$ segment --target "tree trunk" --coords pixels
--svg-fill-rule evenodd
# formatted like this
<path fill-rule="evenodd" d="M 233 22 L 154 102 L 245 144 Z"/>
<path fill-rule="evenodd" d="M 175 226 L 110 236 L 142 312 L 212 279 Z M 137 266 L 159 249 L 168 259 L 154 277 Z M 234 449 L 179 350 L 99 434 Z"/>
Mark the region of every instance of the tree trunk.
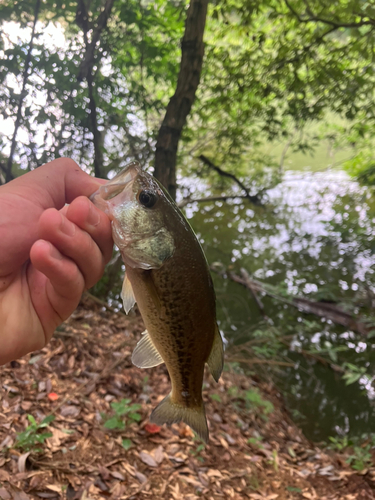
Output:
<path fill-rule="evenodd" d="M 105 177 L 104 173 L 103 154 L 103 146 L 101 133 L 98 128 L 97 115 L 97 107 L 94 94 L 94 82 L 93 67 L 95 62 L 96 48 L 103 31 L 107 28 L 108 19 L 109 19 L 114 2 L 114 0 L 106 0 L 104 7 L 94 23 L 94 21 L 90 22 L 94 26 L 91 41 L 92 42 L 88 42 L 88 32 L 90 27 L 87 10 L 84 0 L 79 0 L 77 4 L 76 19 L 77 25 L 83 30 L 84 40 L 86 48 L 86 52 L 83 60 L 80 66 L 77 78 L 79 82 L 86 79 L 88 85 L 91 131 L 93 135 L 94 157 L 94 173 L 96 177 Z M 98 64 L 101 56 L 97 54 L 97 62 Z"/>
<path fill-rule="evenodd" d="M 194 101 L 201 74 L 204 52 L 203 36 L 206 22 L 208 0 L 191 0 L 187 13 L 184 35 L 181 46 L 181 61 L 176 90 L 167 107 L 166 113 L 158 134 L 156 147 L 154 175 L 168 190 L 174 200 L 176 195 L 176 166 L 178 143 L 188 115 Z"/>
<path fill-rule="evenodd" d="M 15 124 L 11 144 L 10 153 L 7 161 L 5 175 L 5 181 L 8 182 L 13 179 L 13 175 L 12 171 L 14 155 L 16 148 L 16 142 L 18 130 L 22 122 L 22 110 L 25 98 L 27 94 L 26 85 L 28 80 L 31 61 L 32 52 L 34 40 L 35 35 L 36 25 L 38 18 L 41 0 L 36 0 L 34 12 L 34 18 L 31 36 L 28 51 L 26 56 L 22 80 L 22 86 L 19 98 L 18 104 Z"/>

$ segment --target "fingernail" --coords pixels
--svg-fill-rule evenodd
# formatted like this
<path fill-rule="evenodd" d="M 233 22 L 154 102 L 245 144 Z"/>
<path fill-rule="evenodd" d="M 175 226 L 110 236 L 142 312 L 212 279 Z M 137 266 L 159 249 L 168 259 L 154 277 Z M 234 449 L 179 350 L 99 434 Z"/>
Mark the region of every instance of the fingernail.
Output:
<path fill-rule="evenodd" d="M 62 221 L 60 227 L 61 231 L 67 235 L 70 236 L 74 236 L 76 228 L 75 224 L 74 224 L 68 220 L 65 216 L 61 214 L 61 217 Z"/>
<path fill-rule="evenodd" d="M 49 242 L 50 248 L 50 255 L 53 259 L 58 260 L 62 260 L 63 258 L 62 254 L 50 243 Z"/>
<path fill-rule="evenodd" d="M 88 225 L 89 224 L 95 227 L 96 226 L 100 223 L 100 215 L 97 209 L 90 203 L 90 209 L 87 218 Z"/>

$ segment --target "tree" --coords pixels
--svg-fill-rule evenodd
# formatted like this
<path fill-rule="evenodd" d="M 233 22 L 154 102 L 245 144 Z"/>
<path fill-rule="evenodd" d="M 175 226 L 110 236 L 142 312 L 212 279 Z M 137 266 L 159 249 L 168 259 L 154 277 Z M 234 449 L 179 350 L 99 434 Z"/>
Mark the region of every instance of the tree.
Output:
<path fill-rule="evenodd" d="M 207 175 L 213 183 L 226 181 L 219 172 L 232 173 L 252 196 L 277 180 L 280 167 L 258 148 L 266 140 L 285 140 L 293 148 L 307 150 L 313 148 L 313 138 L 303 132 L 306 124 L 334 115 L 345 118 L 345 134 L 356 132 L 366 139 L 371 135 L 374 121 L 373 98 L 375 74 L 372 66 L 375 22 L 375 10 L 371 4 L 356 0 L 334 2 L 311 0 L 250 0 L 217 2 L 209 6 L 206 23 L 207 0 L 192 0 L 189 9 L 185 1 L 165 1 L 147 2 L 111 0 L 79 0 L 58 6 L 52 1 L 27 0 L 20 5 L 12 0 L 8 0 L 0 5 L 0 18 L 3 28 L 0 41 L 0 111 L 13 133 L 2 131 L 0 142 L 0 164 L 2 183 L 26 169 L 34 168 L 54 157 L 68 154 L 90 171 L 93 164 L 96 175 L 104 177 L 130 160 L 137 159 L 147 167 L 154 166 L 156 174 L 174 194 L 176 189 L 176 167 L 184 174 Z M 337 129 L 329 132 L 336 142 L 342 134 L 343 130 Z M 61 40 L 57 45 L 48 35 L 48 30 Z M 9 22 L 15 22 L 11 36 Z"/>

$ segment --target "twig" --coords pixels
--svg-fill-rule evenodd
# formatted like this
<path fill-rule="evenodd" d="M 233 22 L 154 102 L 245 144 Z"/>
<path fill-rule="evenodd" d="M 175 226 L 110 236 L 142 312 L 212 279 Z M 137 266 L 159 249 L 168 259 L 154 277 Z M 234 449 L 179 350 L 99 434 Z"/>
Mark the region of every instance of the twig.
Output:
<path fill-rule="evenodd" d="M 127 315 L 120 310 L 117 310 L 108 304 L 108 303 L 86 291 L 83 295 L 83 298 L 87 298 L 104 307 L 108 310 L 116 314 L 122 315 L 127 317 Z"/>
<path fill-rule="evenodd" d="M 314 353 L 312 353 L 301 348 L 297 348 L 299 349 L 293 351 L 304 356 L 305 357 L 309 357 L 313 359 L 326 366 L 328 366 L 334 371 L 341 373 L 345 373 L 345 369 L 344 369 L 340 366 L 330 362 L 330 361 L 323 357 Z M 287 347 L 293 352 L 290 348 L 290 344 L 289 343 L 285 341 L 280 339 L 280 342 L 287 346 Z"/>
<path fill-rule="evenodd" d="M 226 363 L 227 362 L 236 362 L 250 364 L 262 364 L 275 365 L 282 366 L 295 367 L 295 363 L 274 360 L 270 360 L 255 358 L 248 359 L 248 358 L 237 357 L 233 356 L 230 356 L 225 358 Z"/>

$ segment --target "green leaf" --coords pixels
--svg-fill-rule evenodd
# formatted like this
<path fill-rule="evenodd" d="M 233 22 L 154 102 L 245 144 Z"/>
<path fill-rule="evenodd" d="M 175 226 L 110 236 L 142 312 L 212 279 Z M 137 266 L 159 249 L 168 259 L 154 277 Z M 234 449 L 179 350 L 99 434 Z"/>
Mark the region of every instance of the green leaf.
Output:
<path fill-rule="evenodd" d="M 129 418 L 130 418 L 135 421 L 138 422 L 142 419 L 141 415 L 137 413 L 129 413 Z"/>
<path fill-rule="evenodd" d="M 123 439 L 122 441 L 122 445 L 125 450 L 129 450 L 133 445 L 132 441 L 129 439 Z"/>
<path fill-rule="evenodd" d="M 123 421 L 121 420 L 116 416 L 113 417 L 109 419 L 104 423 L 104 427 L 111 430 L 117 429 L 121 429 L 120 430 L 125 428 L 125 425 Z"/>

